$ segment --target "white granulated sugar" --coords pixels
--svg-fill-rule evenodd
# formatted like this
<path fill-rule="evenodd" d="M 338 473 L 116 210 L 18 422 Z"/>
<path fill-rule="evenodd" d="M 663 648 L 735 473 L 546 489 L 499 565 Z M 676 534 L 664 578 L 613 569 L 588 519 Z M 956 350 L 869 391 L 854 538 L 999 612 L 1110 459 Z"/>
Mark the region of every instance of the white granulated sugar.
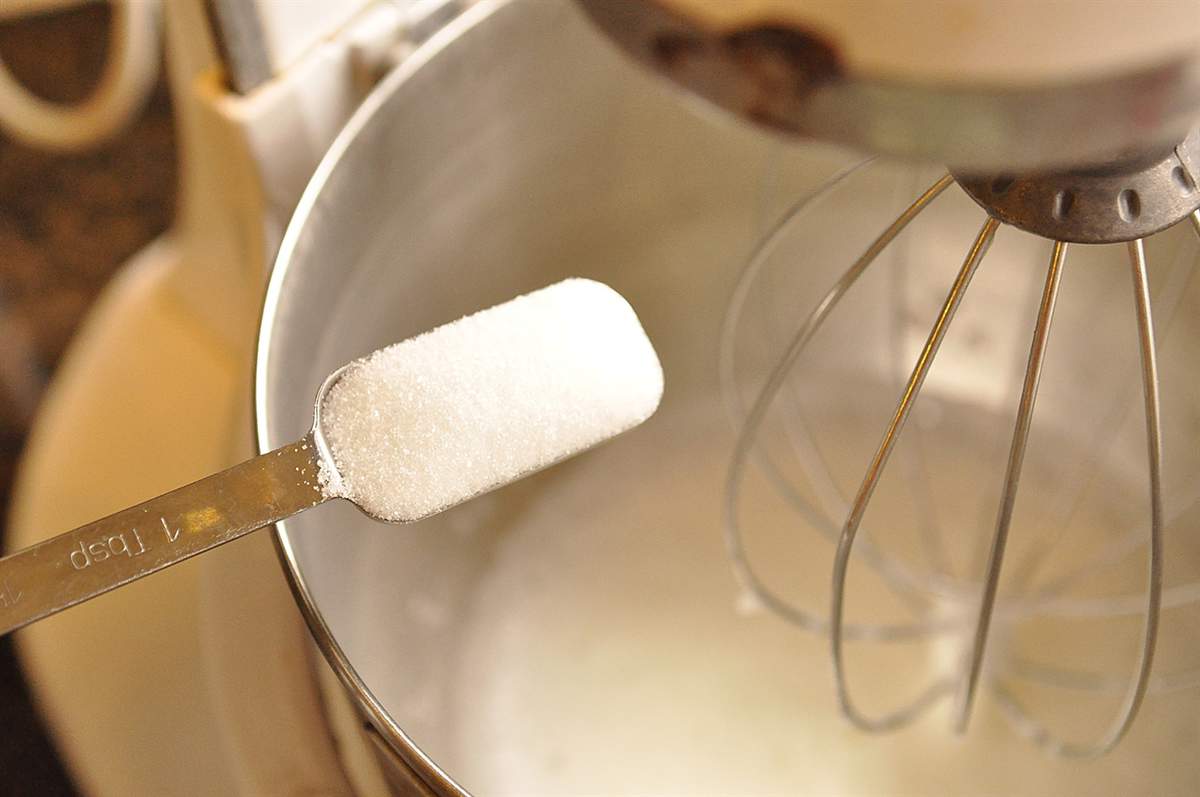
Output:
<path fill-rule="evenodd" d="M 632 308 L 617 292 L 600 283 L 583 279 L 569 279 L 380 350 L 352 364 L 328 392 L 322 404 L 320 425 L 334 464 L 322 463 L 320 481 L 326 496 L 349 498 L 374 515 L 394 521 L 416 520 L 545 467 L 638 425 L 656 411 L 664 381 L 659 361 Z"/>

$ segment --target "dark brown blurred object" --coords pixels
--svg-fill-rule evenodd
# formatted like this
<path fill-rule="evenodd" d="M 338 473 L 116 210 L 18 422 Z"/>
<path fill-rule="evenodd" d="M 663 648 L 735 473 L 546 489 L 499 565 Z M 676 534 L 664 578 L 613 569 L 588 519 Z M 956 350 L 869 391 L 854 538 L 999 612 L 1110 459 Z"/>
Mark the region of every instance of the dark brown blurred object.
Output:
<path fill-rule="evenodd" d="M 25 148 L 0 134 L 0 509 L 7 518 L 15 466 L 42 390 L 91 303 L 122 262 L 167 228 L 173 214 L 176 170 L 171 111 L 165 86 L 160 83 L 142 117 L 116 140 L 90 153 L 72 157 L 57 156 Z M 32 90 L 54 101 L 71 101 L 87 95 L 101 71 L 107 48 L 108 8 L 102 4 L 0 24 L 0 58 Z M 8 638 L 0 638 L 0 796 L 75 794 L 32 705 Z"/>

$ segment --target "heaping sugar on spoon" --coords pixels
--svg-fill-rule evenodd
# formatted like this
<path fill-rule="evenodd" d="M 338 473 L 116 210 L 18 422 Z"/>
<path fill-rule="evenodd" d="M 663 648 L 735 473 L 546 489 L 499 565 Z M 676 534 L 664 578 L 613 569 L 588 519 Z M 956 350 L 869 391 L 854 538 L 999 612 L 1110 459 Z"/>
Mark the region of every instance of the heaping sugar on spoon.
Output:
<path fill-rule="evenodd" d="M 349 365 L 325 395 L 318 422 L 333 463 L 323 460 L 319 479 L 326 496 L 348 497 L 372 514 L 393 521 L 418 519 L 533 472 L 635 426 L 653 414 L 662 395 L 663 377 L 657 357 L 629 304 L 611 288 L 588 279 L 569 279 L 385 348 Z"/>

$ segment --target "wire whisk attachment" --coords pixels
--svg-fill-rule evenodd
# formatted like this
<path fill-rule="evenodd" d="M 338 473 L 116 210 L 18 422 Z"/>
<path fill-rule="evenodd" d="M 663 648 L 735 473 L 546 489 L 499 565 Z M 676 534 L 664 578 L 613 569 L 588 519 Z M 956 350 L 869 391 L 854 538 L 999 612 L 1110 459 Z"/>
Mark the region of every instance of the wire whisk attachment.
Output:
<path fill-rule="evenodd" d="M 727 474 L 724 524 L 728 554 L 739 582 L 755 602 L 792 625 L 827 636 L 838 707 L 853 725 L 873 733 L 903 728 L 938 705 L 947 705 L 954 729 L 965 732 L 982 686 L 1011 728 L 1050 754 L 1076 759 L 1104 755 L 1127 734 L 1147 694 L 1200 684 L 1200 667 L 1152 676 L 1163 610 L 1195 608 L 1200 600 L 1200 572 L 1167 584 L 1164 573 L 1166 531 L 1200 519 L 1200 460 L 1194 442 L 1171 454 L 1172 483 L 1165 482 L 1164 421 L 1200 430 L 1198 379 L 1187 366 L 1190 322 L 1200 291 L 1192 278 L 1200 253 L 1200 193 L 1178 153 L 1102 174 L 966 180 L 945 174 L 917 193 L 910 174 L 877 162 L 859 164 L 789 210 L 752 253 L 729 306 L 720 352 L 723 391 L 738 432 Z M 848 645 L 894 646 L 922 642 L 931 649 L 925 684 L 885 711 L 865 711 L 847 659 Z M 1099 739 L 1074 742 L 1027 708 L 1024 693 L 1056 691 L 1121 699 Z M 778 539 L 793 540 L 791 555 L 811 560 L 819 549 L 828 558 L 827 605 L 788 578 Z M 1136 639 L 1132 675 L 1045 662 L 1060 646 L 1072 655 L 1099 641 L 1108 651 L 1083 656 L 1093 664 L 1115 654 L 1124 638 Z M 756 559 L 743 515 L 767 500 L 782 500 L 791 511 L 791 528 L 760 530 L 775 552 Z M 871 584 L 869 603 L 887 619 L 850 619 L 851 562 Z M 1179 385 L 1165 410 L 1156 331 L 1171 343 L 1170 363 L 1181 362 Z M 917 195 L 870 240 L 861 237 L 895 195 Z M 974 217 L 975 230 L 946 289 L 942 274 L 961 233 Z M 747 480 L 753 471 L 767 486 L 748 497 Z M 832 288 L 815 296 L 814 286 L 832 274 Z M 1126 222 L 1122 232 L 1100 210 Z M 1095 710 L 1081 726 L 1098 727 Z M 1045 407 L 1038 398 L 1050 378 Z M 1195 133 L 1183 146 L 1200 147 Z"/>

